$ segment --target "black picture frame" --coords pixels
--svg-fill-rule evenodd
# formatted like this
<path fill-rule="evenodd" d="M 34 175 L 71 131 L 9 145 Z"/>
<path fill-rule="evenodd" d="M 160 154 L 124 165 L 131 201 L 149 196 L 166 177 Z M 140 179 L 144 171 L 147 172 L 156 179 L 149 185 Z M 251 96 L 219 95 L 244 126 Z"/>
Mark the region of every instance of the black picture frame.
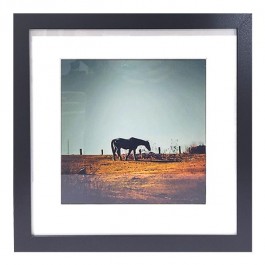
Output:
<path fill-rule="evenodd" d="M 98 252 L 248 252 L 252 250 L 252 14 L 246 14 L 14 14 L 14 251 L 19 252 Z M 33 236 L 31 230 L 31 137 L 30 128 L 31 124 L 30 117 L 31 112 L 30 103 L 30 57 L 29 34 L 31 29 L 175 29 L 235 29 L 237 33 L 237 173 L 237 234 L 233 235 L 93 235 L 51 236 Z"/>

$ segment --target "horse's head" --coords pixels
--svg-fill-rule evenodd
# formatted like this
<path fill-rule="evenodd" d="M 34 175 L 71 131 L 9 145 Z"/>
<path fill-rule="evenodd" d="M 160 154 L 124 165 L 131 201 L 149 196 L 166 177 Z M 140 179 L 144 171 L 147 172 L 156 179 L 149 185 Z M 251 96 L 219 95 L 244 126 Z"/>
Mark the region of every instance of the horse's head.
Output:
<path fill-rule="evenodd" d="M 151 149 L 149 141 L 145 141 L 145 146 L 150 152 L 151 150 Z"/>

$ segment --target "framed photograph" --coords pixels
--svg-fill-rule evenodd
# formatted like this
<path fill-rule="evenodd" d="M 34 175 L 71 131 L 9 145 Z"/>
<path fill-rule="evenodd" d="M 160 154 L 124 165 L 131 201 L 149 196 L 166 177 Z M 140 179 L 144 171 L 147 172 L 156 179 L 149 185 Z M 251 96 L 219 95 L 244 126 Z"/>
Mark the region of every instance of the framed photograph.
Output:
<path fill-rule="evenodd" d="M 14 251 L 113 252 L 248 252 L 252 250 L 252 105 L 252 65 L 252 19 L 251 14 L 14 14 Z"/>

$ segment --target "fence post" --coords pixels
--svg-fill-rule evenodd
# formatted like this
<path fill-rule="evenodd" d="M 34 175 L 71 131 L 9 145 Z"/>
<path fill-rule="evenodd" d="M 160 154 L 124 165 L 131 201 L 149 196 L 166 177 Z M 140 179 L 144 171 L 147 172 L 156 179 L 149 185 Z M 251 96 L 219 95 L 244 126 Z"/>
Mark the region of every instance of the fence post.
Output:
<path fill-rule="evenodd" d="M 181 154 L 181 146 L 179 146 L 179 154 Z"/>
<path fill-rule="evenodd" d="M 158 153 L 161 154 L 161 149 L 162 148 L 158 147 Z"/>
<path fill-rule="evenodd" d="M 80 149 L 80 155 L 82 155 L 82 149 Z"/>
<path fill-rule="evenodd" d="M 103 155 L 103 149 L 101 149 L 101 155 Z"/>

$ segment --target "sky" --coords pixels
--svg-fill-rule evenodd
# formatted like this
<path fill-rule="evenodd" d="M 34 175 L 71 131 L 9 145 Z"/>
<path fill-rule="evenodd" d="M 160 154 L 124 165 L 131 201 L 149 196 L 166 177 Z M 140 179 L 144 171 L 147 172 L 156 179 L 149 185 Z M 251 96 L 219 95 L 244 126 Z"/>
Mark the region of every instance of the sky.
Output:
<path fill-rule="evenodd" d="M 62 141 L 61 146 L 62 154 L 79 154 L 79 149 L 83 149 L 83 154 L 100 154 L 102 149 L 105 154 L 111 154 L 110 141 L 115 138 L 127 138 L 134 137 L 149 141 L 152 151 L 156 152 L 159 146 L 163 152 L 172 152 L 171 146 L 181 146 L 182 150 L 191 145 L 206 144 L 206 60 L 199 59 L 149 60 L 88 60 L 82 59 L 74 60 L 62 59 L 61 64 L 61 75 Z"/>

